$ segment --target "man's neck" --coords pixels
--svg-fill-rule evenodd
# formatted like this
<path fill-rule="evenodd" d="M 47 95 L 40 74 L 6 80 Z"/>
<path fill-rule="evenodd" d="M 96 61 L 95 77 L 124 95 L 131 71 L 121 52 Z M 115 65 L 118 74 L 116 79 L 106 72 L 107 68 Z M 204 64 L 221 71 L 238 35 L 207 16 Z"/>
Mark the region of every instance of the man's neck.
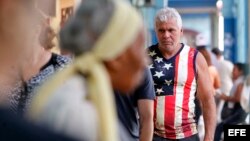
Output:
<path fill-rule="evenodd" d="M 27 61 L 21 66 L 22 68 L 22 77 L 24 81 L 30 80 L 29 79 L 33 76 L 34 76 L 40 72 L 41 67 L 45 65 L 50 59 L 52 54 L 51 52 L 47 51 L 42 47 L 40 46 L 36 46 L 35 49 L 36 47 L 35 52 L 34 50 L 32 54 L 31 52 L 29 57 L 28 55 L 25 59 Z M 28 68 L 30 69 L 27 69 Z"/>
<path fill-rule="evenodd" d="M 179 44 L 171 50 L 170 48 L 170 50 L 159 47 L 160 52 L 161 52 L 164 57 L 164 58 L 169 59 L 175 55 L 176 55 L 176 54 L 180 49 L 182 45 L 183 44 Z"/>

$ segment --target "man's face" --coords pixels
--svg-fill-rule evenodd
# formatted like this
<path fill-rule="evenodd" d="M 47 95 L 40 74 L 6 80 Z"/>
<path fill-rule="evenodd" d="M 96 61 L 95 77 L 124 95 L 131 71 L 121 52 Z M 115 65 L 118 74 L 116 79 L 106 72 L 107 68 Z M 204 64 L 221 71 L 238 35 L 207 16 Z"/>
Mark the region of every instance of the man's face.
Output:
<path fill-rule="evenodd" d="M 162 22 L 157 20 L 155 29 L 160 48 L 169 52 L 171 52 L 177 47 L 180 42 L 180 37 L 181 39 L 182 33 L 183 33 L 181 28 L 177 26 L 176 20 L 172 19 L 168 19 L 170 20 Z"/>
<path fill-rule="evenodd" d="M 233 80 L 236 80 L 241 74 L 242 76 L 242 71 L 240 70 L 239 69 L 236 65 L 234 65 L 232 75 Z"/>
<path fill-rule="evenodd" d="M 147 64 L 147 59 L 146 53 L 144 47 L 145 40 L 143 31 L 141 31 L 135 40 L 123 54 L 119 57 L 118 56 L 119 63 L 120 64 L 116 66 L 116 71 L 115 76 L 117 77 L 113 77 L 113 88 L 120 91 L 125 93 L 131 91 L 140 84 L 141 81 L 144 73 L 144 70 Z"/>

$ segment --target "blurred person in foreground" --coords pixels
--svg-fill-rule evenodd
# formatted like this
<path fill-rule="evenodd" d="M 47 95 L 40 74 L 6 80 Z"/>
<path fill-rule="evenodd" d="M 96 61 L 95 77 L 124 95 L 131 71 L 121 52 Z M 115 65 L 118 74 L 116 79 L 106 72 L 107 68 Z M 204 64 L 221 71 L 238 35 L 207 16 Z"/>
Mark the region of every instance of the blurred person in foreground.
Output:
<path fill-rule="evenodd" d="M 45 141 L 72 141 L 73 139 L 54 133 L 49 130 L 30 123 L 22 117 L 17 114 L 13 114 L 13 111 L 10 110 L 7 103 L 9 102 L 8 99 L 12 96 L 13 92 L 20 92 L 18 89 L 23 79 L 23 72 L 31 69 L 27 66 L 31 65 L 29 61 L 31 61 L 29 57 L 33 56 L 33 51 L 40 49 L 33 45 L 34 33 L 34 29 L 36 29 L 36 24 L 38 24 L 37 13 L 34 0 L 0 0 L 0 43 L 0 63 L 1 67 L 0 72 L 0 134 L 0 141 L 14 141 L 18 140 L 25 141 Z"/>
<path fill-rule="evenodd" d="M 7 0 L 0 0 L 0 43 L 1 41 L 0 48 L 0 63 L 1 67 L 0 72 L 0 100 L 2 104 L 6 104 L 6 99 L 11 96 L 11 92 L 21 85 L 22 77 L 22 73 L 25 67 L 23 66 L 27 66 L 26 58 L 29 54 L 32 47 L 32 30 L 29 28 L 33 27 L 33 22 L 37 22 L 36 15 L 34 12 L 34 1 L 23 1 L 15 0 L 11 1 Z"/>
<path fill-rule="evenodd" d="M 79 7 L 75 14 L 64 26 L 60 32 L 60 46 L 64 49 L 74 53 L 75 58 L 72 64 L 67 68 L 57 74 L 40 89 L 38 94 L 34 97 L 29 114 L 30 118 L 35 122 L 39 123 L 53 130 L 76 138 L 82 140 L 95 140 L 111 141 L 130 140 L 124 131 L 122 131 L 123 126 L 116 126 L 120 123 L 117 120 L 113 95 L 113 89 L 125 93 L 130 92 L 136 88 L 140 83 L 142 79 L 144 70 L 146 66 L 146 57 L 144 47 L 144 28 L 142 20 L 138 12 L 127 3 L 121 0 L 84 0 Z"/>
<path fill-rule="evenodd" d="M 41 22 L 36 25 L 34 30 L 36 31 L 34 34 L 34 39 L 32 40 L 33 44 L 34 47 L 32 49 L 33 51 L 31 55 L 27 56 L 27 58 L 29 61 L 28 65 L 29 69 L 26 69 L 23 74 L 23 80 L 21 89 L 21 93 L 14 93 L 15 99 L 12 98 L 11 107 L 13 111 L 20 113 L 18 114 L 22 114 L 26 113 L 31 103 L 31 100 L 36 93 L 36 89 L 41 85 L 54 74 L 58 71 L 62 70 L 65 67 L 71 62 L 70 58 L 54 53 L 53 53 L 49 50 L 54 47 L 54 45 L 52 41 L 55 37 L 55 33 L 53 29 L 45 22 L 46 18 L 41 16 L 39 8 L 38 10 L 37 8 L 38 16 L 40 16 L 40 20 Z"/>
<path fill-rule="evenodd" d="M 0 57 L 3 57 L 2 63 L 6 64 L 1 71 L 5 71 L 1 77 L 2 78 L 0 84 L 4 91 L 5 99 L 3 103 L 8 107 L 15 113 L 23 114 L 26 110 L 30 103 L 30 99 L 33 97 L 35 89 L 43 83 L 47 79 L 51 76 L 57 71 L 61 69 L 69 63 L 70 59 L 66 57 L 50 52 L 49 49 L 53 47 L 52 41 L 55 36 L 55 34 L 48 24 L 45 22 L 46 20 L 42 13 L 37 7 L 37 0 L 26 0 L 22 2 L 27 4 L 26 9 L 22 9 L 20 2 L 12 2 L 12 6 L 16 5 L 17 9 L 22 12 L 14 14 L 10 7 L 9 9 L 10 13 L 14 15 L 3 20 L 3 25 L 11 27 L 12 28 L 5 27 L 2 31 L 2 36 L 4 36 L 8 39 L 2 42 L 6 46 L 5 48 L 10 50 L 5 50 L 1 53 L 6 53 Z M 8 10 L 8 8 L 4 8 L 1 10 Z M 20 23 L 17 25 L 11 25 L 15 23 Z M 11 31 L 13 27 L 16 31 Z M 8 3 L 3 1 L 4 5 Z M 3 59 L 6 58 L 9 53 L 8 59 Z"/>
<path fill-rule="evenodd" d="M 128 95 L 123 94 L 118 91 L 115 91 L 115 97 L 117 109 L 118 117 L 120 121 L 121 121 L 131 137 L 132 137 L 130 141 L 152 141 L 153 135 L 153 109 L 155 94 L 154 90 L 152 77 L 149 69 L 147 67 L 144 72 L 144 78 L 142 82 L 139 87 L 138 87 L 130 94 L 126 94 Z"/>
<path fill-rule="evenodd" d="M 158 43 L 149 47 L 148 52 L 152 60 L 152 64 L 150 65 L 151 71 L 155 85 L 156 97 L 154 111 L 154 141 L 168 141 L 173 140 L 188 141 L 198 141 L 199 139 L 196 122 L 195 121 L 195 104 L 194 102 L 196 95 L 202 104 L 202 110 L 204 115 L 205 129 L 205 134 L 204 141 L 212 141 L 213 139 L 216 121 L 215 105 L 212 88 L 212 84 L 208 74 L 208 67 L 205 59 L 198 51 L 180 42 L 180 39 L 183 34 L 181 17 L 177 11 L 173 8 L 166 7 L 158 11 L 155 18 L 155 31 L 158 39 Z"/>

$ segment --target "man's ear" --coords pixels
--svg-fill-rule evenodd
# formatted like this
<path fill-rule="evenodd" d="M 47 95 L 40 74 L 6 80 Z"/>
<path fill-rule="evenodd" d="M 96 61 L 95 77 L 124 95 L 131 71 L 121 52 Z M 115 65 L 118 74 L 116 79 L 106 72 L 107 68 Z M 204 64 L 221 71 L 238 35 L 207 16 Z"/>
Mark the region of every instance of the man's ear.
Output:
<path fill-rule="evenodd" d="M 181 28 L 180 31 L 181 35 L 183 35 L 183 28 Z"/>

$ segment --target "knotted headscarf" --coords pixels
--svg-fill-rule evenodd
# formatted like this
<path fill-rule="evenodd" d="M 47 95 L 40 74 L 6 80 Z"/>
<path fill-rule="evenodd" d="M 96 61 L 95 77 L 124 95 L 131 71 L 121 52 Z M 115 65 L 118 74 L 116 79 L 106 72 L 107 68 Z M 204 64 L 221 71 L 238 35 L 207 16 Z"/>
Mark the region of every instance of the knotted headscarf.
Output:
<path fill-rule="evenodd" d="M 136 38 L 138 35 L 139 31 L 142 27 L 142 20 L 138 12 L 128 4 L 120 0 L 114 0 L 114 12 L 105 30 L 98 39 L 92 49 L 77 56 L 72 64 L 67 68 L 54 75 L 52 79 L 40 88 L 39 92 L 32 102 L 30 114 L 33 119 L 38 118 L 46 104 L 55 91 L 61 85 L 71 77 L 79 73 L 87 74 L 86 81 L 90 99 L 96 107 L 97 111 L 99 115 L 101 126 L 100 124 L 101 139 L 105 141 L 115 141 L 119 140 L 118 137 L 117 120 L 114 101 L 113 98 L 113 91 L 110 80 L 109 75 L 102 61 L 106 61 L 114 59 L 123 53 Z"/>

